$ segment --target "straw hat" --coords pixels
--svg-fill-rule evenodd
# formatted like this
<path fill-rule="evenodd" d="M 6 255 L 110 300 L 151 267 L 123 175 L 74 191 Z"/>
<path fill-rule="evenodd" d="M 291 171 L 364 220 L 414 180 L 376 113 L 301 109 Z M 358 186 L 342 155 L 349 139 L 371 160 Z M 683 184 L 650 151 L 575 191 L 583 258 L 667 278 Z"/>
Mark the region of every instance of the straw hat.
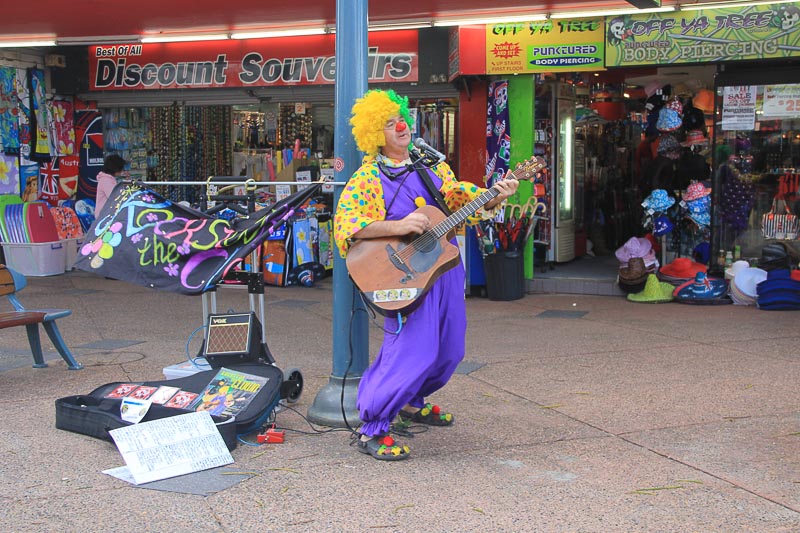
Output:
<path fill-rule="evenodd" d="M 629 285 L 638 284 L 644 281 L 648 274 L 647 273 L 644 260 L 642 257 L 632 257 L 628 262 L 628 266 L 619 268 L 619 273 L 620 283 L 625 283 Z"/>
<path fill-rule="evenodd" d="M 640 303 L 663 303 L 672 301 L 673 297 L 672 293 L 674 288 L 671 284 L 659 281 L 656 275 L 649 274 L 643 290 L 641 292 L 628 294 L 626 298 L 630 301 Z"/>

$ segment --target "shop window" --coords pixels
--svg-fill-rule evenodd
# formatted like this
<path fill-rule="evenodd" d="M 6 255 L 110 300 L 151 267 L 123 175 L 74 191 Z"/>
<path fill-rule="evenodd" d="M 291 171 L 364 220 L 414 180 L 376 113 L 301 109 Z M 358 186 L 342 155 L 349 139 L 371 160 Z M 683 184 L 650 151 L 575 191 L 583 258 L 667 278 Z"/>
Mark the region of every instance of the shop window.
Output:
<path fill-rule="evenodd" d="M 778 241 L 800 251 L 796 223 L 800 208 L 800 84 L 778 85 L 741 85 L 720 87 L 717 91 L 717 108 L 714 139 L 715 235 L 716 257 L 726 257 L 728 251 L 733 259 L 741 258 L 756 263 L 765 244 Z"/>

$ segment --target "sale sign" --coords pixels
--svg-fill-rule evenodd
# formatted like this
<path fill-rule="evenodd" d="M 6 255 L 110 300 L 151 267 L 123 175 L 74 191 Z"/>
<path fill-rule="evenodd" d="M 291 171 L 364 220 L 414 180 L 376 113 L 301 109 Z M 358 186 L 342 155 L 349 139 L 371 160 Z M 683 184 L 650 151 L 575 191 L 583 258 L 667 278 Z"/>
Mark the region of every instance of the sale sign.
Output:
<path fill-rule="evenodd" d="M 743 130 L 752 131 L 755 126 L 757 91 L 757 86 L 732 86 L 723 88 L 722 119 L 720 123 L 722 130 Z"/>
<path fill-rule="evenodd" d="M 184 89 L 334 84 L 336 71 L 334 34 L 314 36 L 176 43 L 118 44 L 89 46 L 90 90 Z M 369 82 L 418 82 L 418 33 L 415 29 L 370 33 L 368 44 L 368 70 Z"/>
<path fill-rule="evenodd" d="M 763 104 L 763 118 L 787 118 L 800 119 L 800 85 L 769 85 L 764 87 Z"/>

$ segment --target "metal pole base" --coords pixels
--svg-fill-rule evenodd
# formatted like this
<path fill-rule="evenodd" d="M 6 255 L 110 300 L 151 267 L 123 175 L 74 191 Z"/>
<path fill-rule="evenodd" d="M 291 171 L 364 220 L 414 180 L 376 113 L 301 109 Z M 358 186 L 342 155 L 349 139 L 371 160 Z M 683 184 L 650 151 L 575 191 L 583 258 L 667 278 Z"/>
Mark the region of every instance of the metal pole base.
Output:
<path fill-rule="evenodd" d="M 351 428 L 357 429 L 361 424 L 356 403 L 357 394 L 360 376 L 343 378 L 330 375 L 329 382 L 317 394 L 307 413 L 307 417 L 313 423 L 333 427 L 346 427 L 348 423 Z M 343 415 L 342 403 L 344 408 L 347 424 Z M 344 383 L 344 398 L 342 402 L 342 391 Z"/>

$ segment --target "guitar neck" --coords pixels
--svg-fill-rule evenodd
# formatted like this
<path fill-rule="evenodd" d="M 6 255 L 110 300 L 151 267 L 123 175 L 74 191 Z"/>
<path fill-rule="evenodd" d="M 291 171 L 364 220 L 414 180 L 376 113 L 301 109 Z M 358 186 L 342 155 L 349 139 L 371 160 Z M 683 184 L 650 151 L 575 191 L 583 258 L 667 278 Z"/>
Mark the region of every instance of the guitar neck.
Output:
<path fill-rule="evenodd" d="M 435 235 L 437 239 L 442 237 L 460 224 L 486 204 L 499 195 L 499 191 L 493 188 L 489 188 L 483 193 L 446 218 L 441 222 L 428 231 Z"/>
<path fill-rule="evenodd" d="M 433 234 L 437 239 L 442 237 L 500 194 L 495 188 L 490 188 L 449 216 L 426 233 Z M 519 163 L 515 169 L 509 173 L 510 177 L 518 180 L 527 179 L 531 179 L 537 171 L 541 170 L 545 165 L 544 160 L 534 157 L 523 163 Z M 508 173 L 502 180 L 509 176 Z"/>

